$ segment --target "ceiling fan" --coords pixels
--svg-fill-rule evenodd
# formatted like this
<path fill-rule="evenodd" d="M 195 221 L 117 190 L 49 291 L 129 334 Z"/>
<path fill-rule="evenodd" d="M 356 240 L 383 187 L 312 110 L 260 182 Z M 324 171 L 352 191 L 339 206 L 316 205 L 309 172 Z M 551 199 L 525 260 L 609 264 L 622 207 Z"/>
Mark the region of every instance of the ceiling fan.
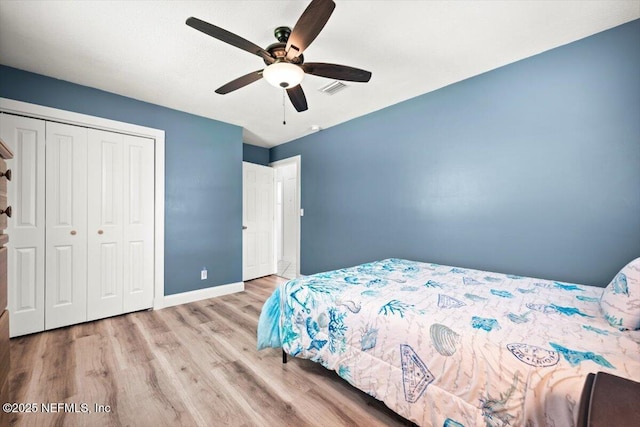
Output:
<path fill-rule="evenodd" d="M 261 70 L 254 71 L 238 78 L 218 88 L 215 92 L 219 94 L 226 94 L 250 84 L 264 77 L 271 85 L 286 89 L 289 98 L 298 113 L 308 109 L 307 101 L 303 90 L 300 85 L 305 73 L 338 80 L 357 82 L 368 82 L 371 77 L 371 72 L 347 66 L 327 63 L 305 63 L 302 53 L 313 41 L 324 27 L 335 7 L 335 3 L 331 0 L 312 0 L 299 19 L 292 30 L 288 27 L 277 27 L 273 33 L 278 41 L 264 49 L 233 33 L 194 17 L 187 18 L 186 24 L 210 36 L 260 57 L 267 66 Z"/>

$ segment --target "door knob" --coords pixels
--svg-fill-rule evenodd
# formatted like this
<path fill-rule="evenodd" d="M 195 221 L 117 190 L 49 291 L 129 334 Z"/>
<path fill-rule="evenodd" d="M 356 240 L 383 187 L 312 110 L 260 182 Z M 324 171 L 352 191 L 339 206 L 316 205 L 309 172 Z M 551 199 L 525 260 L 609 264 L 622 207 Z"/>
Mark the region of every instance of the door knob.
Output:
<path fill-rule="evenodd" d="M 71 236 L 72 235 L 76 235 L 77 234 L 76 230 L 71 230 L 73 231 L 70 231 Z"/>
<path fill-rule="evenodd" d="M 0 210 L 0 215 L 5 214 L 6 214 L 7 217 L 11 217 L 12 215 L 12 207 L 10 206 L 9 205 L 6 209 L 2 210 Z"/>
<path fill-rule="evenodd" d="M 5 176 L 8 181 L 11 181 L 12 173 L 11 169 L 9 169 L 5 172 L 0 172 L 0 177 Z"/>
<path fill-rule="evenodd" d="M 99 229 L 101 230 L 98 230 L 98 234 L 101 235 L 104 233 L 103 230 Z"/>
<path fill-rule="evenodd" d="M 245 230 L 249 227 L 243 225 L 242 228 L 244 230 Z"/>

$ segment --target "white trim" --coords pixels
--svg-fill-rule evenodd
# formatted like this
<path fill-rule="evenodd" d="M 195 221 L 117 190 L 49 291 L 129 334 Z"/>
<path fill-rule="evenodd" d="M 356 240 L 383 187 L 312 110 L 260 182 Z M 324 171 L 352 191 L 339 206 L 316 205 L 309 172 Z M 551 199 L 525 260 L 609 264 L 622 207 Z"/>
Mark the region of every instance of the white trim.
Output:
<path fill-rule="evenodd" d="M 114 132 L 122 133 L 149 138 L 155 140 L 155 215 L 154 250 L 154 300 L 153 305 L 155 309 L 164 306 L 164 218 L 165 196 L 165 130 L 156 129 L 68 111 L 28 103 L 0 97 L 0 112 L 11 113 L 41 119 Z"/>
<path fill-rule="evenodd" d="M 154 306 L 154 309 L 159 309 L 193 302 L 225 295 L 244 291 L 244 282 L 237 282 L 234 283 L 207 288 L 171 295 L 165 296 L 163 301 L 162 306 Z"/>
<path fill-rule="evenodd" d="M 275 168 L 279 166 L 283 166 L 292 164 L 296 164 L 297 174 L 297 209 L 300 214 L 302 212 L 301 201 L 301 155 L 297 155 L 292 157 L 273 162 L 268 165 Z M 301 224 L 300 215 L 298 215 L 297 228 L 298 242 L 297 240 L 296 255 L 297 259 L 296 264 L 296 277 L 300 277 L 300 263 L 301 241 Z"/>
<path fill-rule="evenodd" d="M 97 129 L 151 138 L 161 137 L 164 143 L 164 131 L 162 130 L 132 124 L 73 112 L 14 100 L 5 98 L 0 98 L 0 108 L 3 112 L 27 116 L 41 119 Z"/>

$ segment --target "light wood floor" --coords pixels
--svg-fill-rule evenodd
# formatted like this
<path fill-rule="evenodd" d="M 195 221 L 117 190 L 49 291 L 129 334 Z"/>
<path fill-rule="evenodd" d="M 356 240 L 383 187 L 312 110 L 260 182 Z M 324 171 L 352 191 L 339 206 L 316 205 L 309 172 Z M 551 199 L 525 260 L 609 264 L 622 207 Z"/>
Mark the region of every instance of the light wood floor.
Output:
<path fill-rule="evenodd" d="M 287 364 L 281 364 L 281 350 L 271 349 L 260 352 L 256 351 L 256 332 L 258 316 L 263 303 L 282 279 L 271 276 L 246 283 L 244 292 L 155 311 L 144 311 L 18 338 L 11 339 L 11 379 L 12 397 L 15 402 L 42 403 L 76 403 L 80 412 L 82 402 L 93 412 L 96 404 L 111 406 L 110 413 L 51 413 L 11 414 L 11 425 L 28 426 L 216 426 L 223 425 L 246 426 L 340 426 L 344 425 L 373 426 L 412 425 L 378 401 L 354 388 L 335 374 L 310 361 L 290 358 Z"/>

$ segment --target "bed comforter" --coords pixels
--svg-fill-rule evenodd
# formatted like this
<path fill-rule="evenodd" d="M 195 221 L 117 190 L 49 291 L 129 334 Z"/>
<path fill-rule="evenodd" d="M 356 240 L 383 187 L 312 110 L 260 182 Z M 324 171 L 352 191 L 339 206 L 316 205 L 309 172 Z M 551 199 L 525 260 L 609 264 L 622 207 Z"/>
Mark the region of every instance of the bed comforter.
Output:
<path fill-rule="evenodd" d="M 356 387 L 373 396 L 407 419 L 424 426 L 507 426 L 567 426 L 576 424 L 580 395 L 588 372 L 603 371 L 640 381 L 640 336 L 638 332 L 616 330 L 603 318 L 599 305 L 602 288 L 395 259 L 380 261 L 292 280 L 282 285 L 265 304 L 259 326 L 259 346 L 281 346 L 289 355 L 313 360 L 334 371 Z"/>

